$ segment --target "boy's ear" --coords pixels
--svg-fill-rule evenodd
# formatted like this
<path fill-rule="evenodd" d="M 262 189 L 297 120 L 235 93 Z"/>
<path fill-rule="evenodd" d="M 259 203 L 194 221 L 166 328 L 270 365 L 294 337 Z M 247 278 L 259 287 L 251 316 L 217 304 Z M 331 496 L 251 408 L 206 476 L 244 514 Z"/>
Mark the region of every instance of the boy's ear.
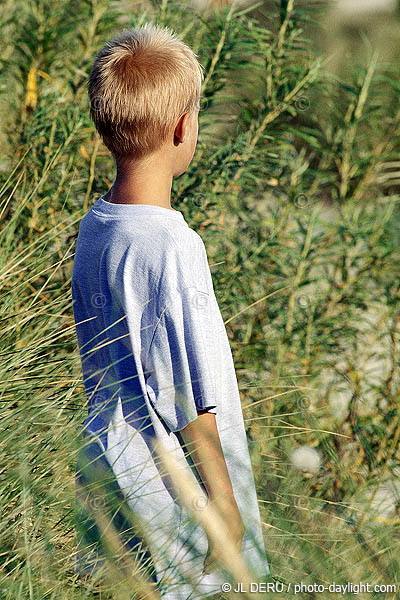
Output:
<path fill-rule="evenodd" d="M 179 119 L 175 128 L 174 133 L 174 145 L 178 147 L 179 143 L 183 143 L 185 138 L 189 113 L 184 113 Z"/>

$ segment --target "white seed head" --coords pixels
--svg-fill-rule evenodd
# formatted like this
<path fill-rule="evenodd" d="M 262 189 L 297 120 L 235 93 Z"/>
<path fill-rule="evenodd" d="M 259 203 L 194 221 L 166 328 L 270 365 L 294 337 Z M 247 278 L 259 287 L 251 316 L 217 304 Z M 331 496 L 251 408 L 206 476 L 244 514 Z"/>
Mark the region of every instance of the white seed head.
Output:
<path fill-rule="evenodd" d="M 298 470 L 304 472 L 312 473 L 316 473 L 319 468 L 321 463 L 321 459 L 319 454 L 314 448 L 307 446 L 300 446 L 293 451 L 290 456 L 290 460 L 293 466 Z"/>

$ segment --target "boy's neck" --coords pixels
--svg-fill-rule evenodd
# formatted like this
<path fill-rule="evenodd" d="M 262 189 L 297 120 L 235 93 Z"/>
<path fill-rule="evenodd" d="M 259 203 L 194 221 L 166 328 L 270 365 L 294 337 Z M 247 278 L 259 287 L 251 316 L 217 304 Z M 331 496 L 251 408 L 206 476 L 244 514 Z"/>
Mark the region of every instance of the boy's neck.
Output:
<path fill-rule="evenodd" d="M 171 191 L 173 178 L 170 170 L 160 162 L 156 166 L 153 161 L 149 161 L 144 164 L 141 164 L 139 168 L 122 168 L 117 165 L 117 174 L 112 186 L 102 198 L 109 202 L 119 204 L 140 204 L 153 205 L 174 210 L 171 206 Z"/>

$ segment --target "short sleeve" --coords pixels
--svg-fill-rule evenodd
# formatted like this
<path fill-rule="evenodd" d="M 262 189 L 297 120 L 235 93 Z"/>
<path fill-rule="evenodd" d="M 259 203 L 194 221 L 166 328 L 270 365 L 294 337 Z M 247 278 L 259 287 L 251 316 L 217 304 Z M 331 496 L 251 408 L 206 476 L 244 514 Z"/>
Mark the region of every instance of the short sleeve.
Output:
<path fill-rule="evenodd" d="M 213 345 L 213 316 L 211 300 L 209 294 L 191 286 L 177 291 L 169 299 L 156 326 L 153 338 L 144 364 L 146 388 L 154 408 L 171 432 L 179 431 L 196 418 L 199 410 L 210 409 L 213 413 L 218 405 L 212 367 Z"/>
<path fill-rule="evenodd" d="M 198 411 L 199 413 L 204 412 L 215 414 L 216 414 L 216 407 L 209 407 L 205 409 L 198 409 Z"/>

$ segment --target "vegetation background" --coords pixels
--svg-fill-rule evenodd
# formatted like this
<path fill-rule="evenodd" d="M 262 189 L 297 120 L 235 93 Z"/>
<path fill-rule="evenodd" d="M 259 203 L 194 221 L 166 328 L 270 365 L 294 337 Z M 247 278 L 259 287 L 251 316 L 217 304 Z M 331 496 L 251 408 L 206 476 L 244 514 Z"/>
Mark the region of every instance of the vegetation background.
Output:
<path fill-rule="evenodd" d="M 70 285 L 74 249 L 80 218 L 113 181 L 113 163 L 89 120 L 86 80 L 96 51 L 120 28 L 150 21 L 169 26 L 195 48 L 205 69 L 198 149 L 189 171 L 174 182 L 173 204 L 202 236 L 207 248 L 216 294 L 225 321 L 236 366 L 271 571 L 274 582 L 316 584 L 343 583 L 400 584 L 400 379 L 399 364 L 400 276 L 399 149 L 400 109 L 399 10 L 396 2 L 365 0 L 352 3 L 286 0 L 230 5 L 165 1 L 57 0 L 4 0 L 0 9 L 2 38 L 1 73 L 0 282 L 1 348 L 1 497 L 0 598 L 6 600 L 80 600 L 100 597 L 128 598 L 125 588 L 114 585 L 112 596 L 74 578 L 75 524 L 74 476 L 80 427 L 87 415 L 73 320 Z M 359 598 L 396 598 L 396 593 L 359 593 Z M 312 591 L 296 595 L 304 599 L 318 596 Z"/>

